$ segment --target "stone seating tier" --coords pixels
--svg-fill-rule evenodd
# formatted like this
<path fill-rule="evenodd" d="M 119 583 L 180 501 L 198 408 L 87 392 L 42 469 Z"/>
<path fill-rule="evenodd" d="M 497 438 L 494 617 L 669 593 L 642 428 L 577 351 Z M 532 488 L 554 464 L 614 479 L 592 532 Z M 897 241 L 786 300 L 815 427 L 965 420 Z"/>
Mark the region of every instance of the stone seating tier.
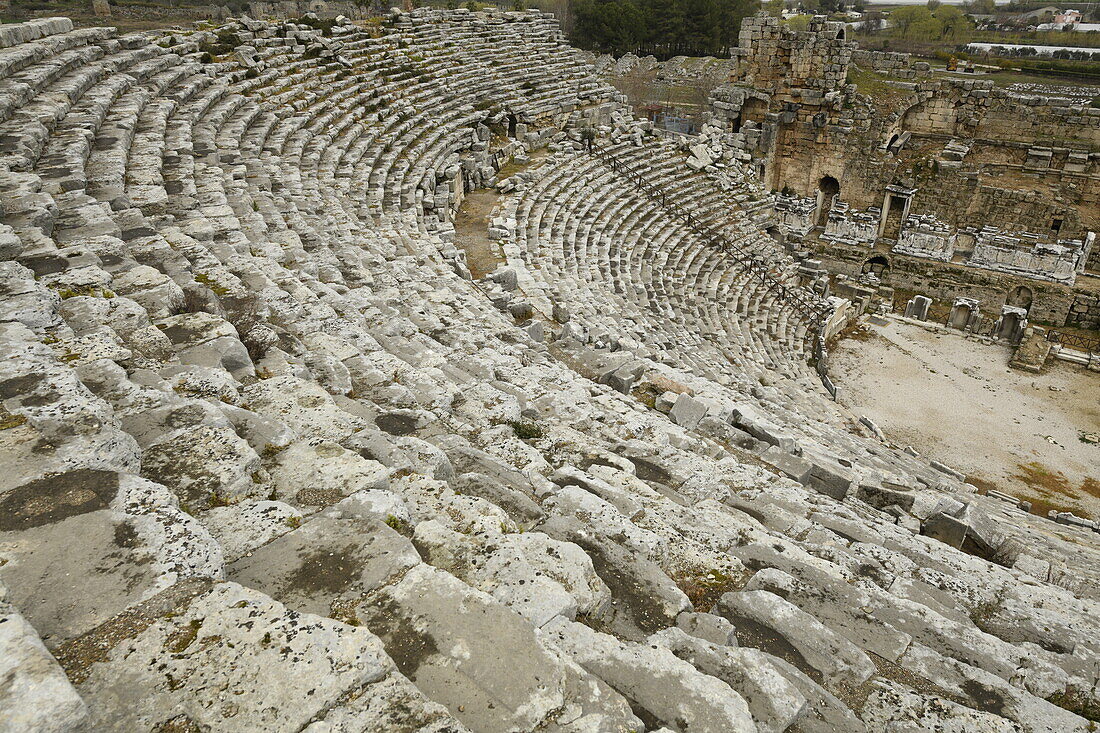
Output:
<path fill-rule="evenodd" d="M 63 19 L 0 28 L 0 452 L 0 660 L 0 730 L 190 729 L 401 730 L 847 730 L 926 729 L 1087 731 L 1098 680 L 1097 537 L 1088 524 L 1055 524 L 970 488 L 955 471 L 867 436 L 824 392 L 807 360 L 807 324 L 793 306 L 733 259 L 754 253 L 785 283 L 795 266 L 759 227 L 764 213 L 752 180 L 689 167 L 676 143 L 650 134 L 542 13 L 421 10 L 362 25 L 235 20 L 216 30 L 120 35 L 109 29 L 75 30 Z M 517 159 L 491 220 L 506 261 L 489 279 L 473 282 L 455 231 L 456 196 L 502 184 L 501 166 Z M 599 129 L 600 144 L 736 250 L 717 248 L 579 144 L 583 126 Z M 207 44 L 234 36 L 234 51 L 205 59 Z"/>

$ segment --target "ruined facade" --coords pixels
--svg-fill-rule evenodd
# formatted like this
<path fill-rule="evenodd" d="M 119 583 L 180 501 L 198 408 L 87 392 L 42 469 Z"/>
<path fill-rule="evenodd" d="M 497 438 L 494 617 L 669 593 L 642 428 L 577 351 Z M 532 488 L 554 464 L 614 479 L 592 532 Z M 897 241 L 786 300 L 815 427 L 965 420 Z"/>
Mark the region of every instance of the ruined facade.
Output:
<path fill-rule="evenodd" d="M 966 297 L 982 289 L 989 304 L 991 271 L 1007 275 L 996 301 L 1006 302 L 1013 276 L 1057 283 L 1069 290 L 1044 311 L 1046 323 L 1100 328 L 1100 320 L 1079 317 L 1097 288 L 1085 273 L 1100 270 L 1100 248 L 1093 246 L 1100 218 L 1100 110 L 1071 104 L 1067 100 L 1015 94 L 980 79 L 931 78 L 931 70 L 901 54 L 859 51 L 843 37 L 843 25 L 815 19 L 807 31 L 792 31 L 774 19 L 761 16 L 745 21 L 732 80 L 712 93 L 712 110 L 727 134 L 724 138 L 754 165 L 765 186 L 778 194 L 776 210 L 788 233 L 835 272 L 865 271 L 875 263 L 888 262 L 886 284 L 906 290 L 918 290 L 921 281 L 906 274 L 949 262 L 963 267 L 946 298 Z M 874 93 L 861 93 L 861 83 Z"/>

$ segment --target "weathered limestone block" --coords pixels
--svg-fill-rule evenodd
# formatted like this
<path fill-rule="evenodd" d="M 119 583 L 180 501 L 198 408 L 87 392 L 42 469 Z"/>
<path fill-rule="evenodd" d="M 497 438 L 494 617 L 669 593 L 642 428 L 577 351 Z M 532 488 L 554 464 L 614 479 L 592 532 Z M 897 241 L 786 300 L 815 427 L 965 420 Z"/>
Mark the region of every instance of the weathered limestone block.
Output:
<path fill-rule="evenodd" d="M 530 730 L 552 719 L 583 675 L 536 635 L 533 627 L 512 611 L 442 571 L 422 564 L 410 570 L 401 580 L 370 595 L 354 609 L 359 619 L 382 638 L 388 652 L 404 675 L 432 699 L 445 705 L 455 717 L 473 730 Z M 593 722 L 600 730 L 639 725 L 620 696 L 603 687 L 589 703 L 600 712 Z"/>
<path fill-rule="evenodd" d="M 0 262 L 0 297 L 3 307 L 0 322 L 16 321 L 32 329 L 40 329 L 53 326 L 61 322 L 56 311 L 61 301 L 58 295 L 35 280 L 33 272 L 15 261 Z"/>
<path fill-rule="evenodd" d="M 225 571 L 230 579 L 265 593 L 297 610 L 347 620 L 352 620 L 349 609 L 363 596 L 393 581 L 406 571 L 420 563 L 420 557 L 408 539 L 375 518 L 345 517 L 336 510 L 311 519 L 298 528 L 252 551 L 229 565 Z"/>
<path fill-rule="evenodd" d="M 248 501 L 210 509 L 202 515 L 201 522 L 222 547 L 224 559 L 228 564 L 293 530 L 302 520 L 301 512 L 287 504 L 276 501 L 262 500 L 258 501 Z"/>
<path fill-rule="evenodd" d="M 347 700 L 358 694 L 369 694 L 370 686 L 391 677 L 400 678 L 377 638 L 366 629 L 291 610 L 260 593 L 233 583 L 188 582 L 174 585 L 125 616 L 111 620 L 59 650 L 59 658 L 85 699 L 91 701 L 88 730 L 129 730 L 164 727 L 299 731 L 317 715 L 335 715 L 338 719 Z"/>
<path fill-rule="evenodd" d="M 199 511 L 228 502 L 257 497 L 260 491 L 256 478 L 262 463 L 253 448 L 228 427 L 214 427 L 203 425 L 192 430 L 173 432 L 147 448 L 142 455 L 142 473 L 145 477 L 164 483 L 192 510 Z"/>
<path fill-rule="evenodd" d="M 391 471 L 377 461 L 369 460 L 335 442 L 294 442 L 278 453 L 272 473 L 275 494 L 280 499 L 299 506 L 329 506 L 358 491 L 387 488 Z"/>
<path fill-rule="evenodd" d="M 804 715 L 807 705 L 807 698 L 767 661 L 767 655 L 755 649 L 734 647 L 715 644 L 689 636 L 677 628 L 669 628 L 655 634 L 650 640 L 670 650 L 679 658 L 690 663 L 700 671 L 723 681 L 744 698 L 758 730 L 763 731 L 784 731 Z"/>
<path fill-rule="evenodd" d="M 35 630 L 9 601 L 7 588 L 0 582 L 0 676 L 5 682 L 0 692 L 0 729 L 14 731 L 34 731 L 44 733 L 62 733 L 73 730 L 87 715 L 87 708 L 57 662 L 45 647 Z"/>
<path fill-rule="evenodd" d="M 176 499 L 164 486 L 133 476 L 100 470 L 80 469 L 30 482 L 0 495 L 0 578 L 10 589 L 9 600 L 24 614 L 51 648 L 86 631 L 181 579 L 199 576 L 218 578 L 222 575 L 222 556 L 220 547 L 198 521 L 179 510 Z"/>
<path fill-rule="evenodd" d="M 181 314 L 163 319 L 157 324 L 172 343 L 178 357 L 182 363 L 206 367 L 221 367 L 238 378 L 255 375 L 255 370 L 246 348 L 241 342 L 234 327 L 226 321 L 213 315 L 202 312 Z"/>
<path fill-rule="evenodd" d="M 259 381 L 243 390 L 242 394 L 250 410 L 286 425 L 297 434 L 307 436 L 311 439 L 341 440 L 356 430 L 365 427 L 366 421 L 348 413 L 338 407 L 331 396 L 322 387 L 293 376 L 281 376 Z"/>
<path fill-rule="evenodd" d="M 542 632 L 547 639 L 568 654 L 586 670 L 599 677 L 630 701 L 632 706 L 644 711 L 661 725 L 692 731 L 752 731 L 756 729 L 749 708 L 744 699 L 725 682 L 700 672 L 662 647 L 622 642 L 612 636 L 596 632 L 583 625 L 559 619 L 544 627 Z"/>
<path fill-rule="evenodd" d="M 611 601 L 610 591 L 593 569 L 592 560 L 576 545 L 555 540 L 540 532 L 507 534 L 488 542 L 452 531 L 432 520 L 417 525 L 413 538 L 414 543 L 426 561 L 451 573 L 474 587 L 486 592 L 525 617 L 534 625 L 542 626 L 558 615 L 572 620 L 580 613 L 589 615 L 596 614 Z"/>
<path fill-rule="evenodd" d="M 829 629 L 814 617 L 772 593 L 761 591 L 745 591 L 723 595 L 716 608 L 719 613 L 731 621 L 737 629 L 739 643 L 743 646 L 754 646 L 785 659 L 811 677 L 821 679 L 826 687 L 861 684 L 876 671 L 874 664 L 858 647 Z"/>

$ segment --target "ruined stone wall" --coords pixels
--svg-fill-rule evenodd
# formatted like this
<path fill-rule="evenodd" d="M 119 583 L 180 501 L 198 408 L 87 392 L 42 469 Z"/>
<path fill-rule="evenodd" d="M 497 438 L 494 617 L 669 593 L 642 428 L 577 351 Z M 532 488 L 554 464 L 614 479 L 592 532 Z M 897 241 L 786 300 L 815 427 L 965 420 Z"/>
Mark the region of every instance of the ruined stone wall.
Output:
<path fill-rule="evenodd" d="M 1100 304 L 1097 293 L 1079 287 L 1073 287 L 965 266 L 961 264 L 938 262 L 922 258 L 891 253 L 885 255 L 891 267 L 883 283 L 892 287 L 925 295 L 937 301 L 946 302 L 961 296 L 980 300 L 982 313 L 997 314 L 1016 287 L 1027 287 L 1034 295 L 1028 318 L 1034 323 L 1062 326 L 1069 325 L 1082 328 L 1100 328 Z M 820 243 L 815 253 L 831 271 L 855 277 L 861 274 L 863 265 L 870 257 L 883 254 L 869 248 L 838 243 Z"/>
<path fill-rule="evenodd" d="M 1095 329 L 1100 328 L 1100 293 L 1079 293 L 1072 304 L 1065 323 L 1066 326 Z"/>
<path fill-rule="evenodd" d="M 911 55 L 907 53 L 876 51 L 857 49 L 853 52 L 851 59 L 852 63 L 864 68 L 906 79 L 916 79 L 930 77 L 932 73 L 930 65 L 926 62 L 914 62 Z"/>
<path fill-rule="evenodd" d="M 771 87 L 780 93 L 789 88 L 803 88 L 833 91 L 844 85 L 848 65 L 856 45 L 844 39 L 844 27 L 842 23 L 826 21 L 823 16 L 814 17 L 807 31 L 794 31 L 782 24 L 778 18 L 762 13 L 742 21 L 739 37 L 742 59 L 734 76 L 741 81 L 763 88 Z"/>
<path fill-rule="evenodd" d="M 924 81 L 917 86 L 916 93 L 919 100 L 904 113 L 900 127 L 916 134 L 936 134 L 1001 141 L 1014 141 L 1046 145 L 1061 144 L 1083 146 L 1092 150 L 1100 150 L 1100 109 L 1070 105 L 1064 100 L 1024 96 L 994 86 L 992 80 L 955 80 Z"/>
<path fill-rule="evenodd" d="M 270 17 L 275 18 L 297 18 L 308 12 L 312 12 L 323 18 L 334 18 L 341 15 L 351 19 L 364 19 L 376 14 L 372 12 L 369 4 L 361 6 L 351 2 L 340 2 L 321 0 L 282 0 L 275 2 L 249 2 L 249 15 L 256 18 Z"/>

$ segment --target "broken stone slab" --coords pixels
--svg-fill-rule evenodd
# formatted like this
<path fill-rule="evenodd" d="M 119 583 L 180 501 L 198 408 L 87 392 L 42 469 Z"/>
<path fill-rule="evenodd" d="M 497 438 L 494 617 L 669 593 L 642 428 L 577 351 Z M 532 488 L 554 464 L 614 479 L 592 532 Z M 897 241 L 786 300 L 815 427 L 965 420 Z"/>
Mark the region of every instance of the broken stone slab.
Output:
<path fill-rule="evenodd" d="M 43 644 L 36 631 L 9 601 L 7 588 L 0 582 L 0 679 L 5 680 L 0 690 L 0 731 L 33 731 L 45 733 L 61 733 L 75 729 L 87 715 L 86 707 L 60 666 Z"/>
<path fill-rule="evenodd" d="M 88 630 L 181 579 L 198 576 L 221 578 L 223 561 L 221 550 L 211 535 L 195 519 L 179 510 L 176 498 L 163 486 L 131 475 L 100 470 L 80 469 L 35 480 L 0 495 L 0 578 L 9 588 L 9 600 L 37 630 L 51 648 Z"/>
<path fill-rule="evenodd" d="M 804 485 L 808 485 L 813 465 L 809 461 L 786 452 L 777 446 L 772 445 L 762 454 L 760 458 L 790 478 Z"/>
<path fill-rule="evenodd" d="M 802 454 L 802 449 L 797 440 L 788 433 L 759 415 L 752 408 L 742 405 L 733 407 L 731 419 L 734 426 L 763 442 L 777 447 L 785 452 L 796 456 Z"/>
<path fill-rule="evenodd" d="M 672 726 L 676 729 L 704 732 L 752 731 L 756 729 L 749 708 L 744 699 L 725 682 L 701 672 L 666 649 L 658 646 L 623 642 L 610 635 L 598 633 L 581 624 L 558 619 L 543 628 L 543 635 L 575 660 L 583 668 L 601 679 L 630 701 L 635 709 L 642 710 L 658 725 Z"/>
<path fill-rule="evenodd" d="M 669 413 L 672 420 L 677 424 L 688 429 L 692 429 L 698 426 L 699 422 L 706 416 L 709 407 L 703 402 L 685 393 L 681 393 L 677 397 Z"/>
<path fill-rule="evenodd" d="M 832 631 L 814 617 L 776 595 L 765 591 L 742 591 L 722 595 L 716 606 L 716 611 L 731 621 L 736 628 L 740 645 L 754 647 L 783 658 L 826 687 L 855 686 L 867 680 L 876 670 L 872 661 L 853 643 Z"/>
<path fill-rule="evenodd" d="M 679 658 L 690 663 L 702 672 L 725 682 L 744 699 L 759 731 L 785 731 L 802 716 L 807 706 L 807 698 L 768 662 L 766 655 L 755 649 L 744 649 L 715 644 L 688 635 L 678 628 L 668 628 L 650 637 L 651 642 L 669 649 Z"/>
<path fill-rule="evenodd" d="M 622 394 L 630 394 L 635 383 L 640 377 L 645 368 L 645 364 L 640 361 L 631 361 L 623 364 L 603 374 L 598 381 L 611 387 Z"/>
<path fill-rule="evenodd" d="M 804 484 L 838 500 L 844 499 L 855 484 L 859 475 L 853 469 L 843 465 L 833 456 L 825 455 L 803 455 L 812 464 Z"/>
<path fill-rule="evenodd" d="M 988 560 L 997 559 L 1006 539 L 994 520 L 974 503 L 969 502 L 956 509 L 951 508 L 933 513 L 921 525 L 921 533 L 957 548 Z"/>
<path fill-rule="evenodd" d="M 936 460 L 932 460 L 929 464 L 933 469 L 950 476 L 959 481 L 965 481 L 966 479 L 964 474 Z"/>

